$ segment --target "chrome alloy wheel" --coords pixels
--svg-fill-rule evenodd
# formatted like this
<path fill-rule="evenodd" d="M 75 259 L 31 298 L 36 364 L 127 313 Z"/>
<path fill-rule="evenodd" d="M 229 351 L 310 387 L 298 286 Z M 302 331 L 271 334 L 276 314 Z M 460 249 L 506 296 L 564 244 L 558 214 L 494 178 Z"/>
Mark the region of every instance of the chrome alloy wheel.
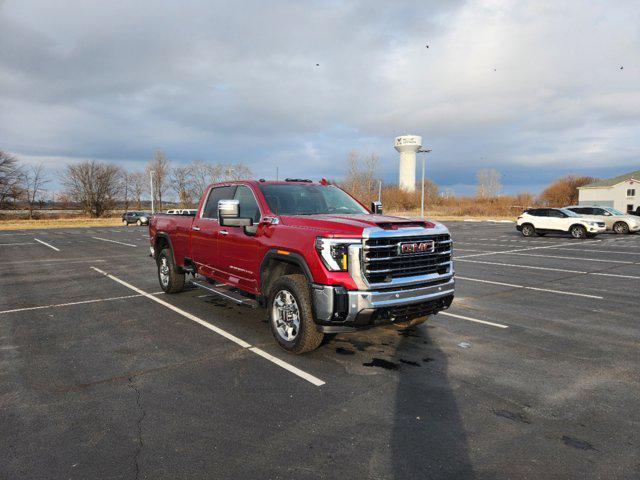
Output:
<path fill-rule="evenodd" d="M 163 256 L 160 263 L 159 268 L 159 273 L 161 285 L 166 288 L 169 284 L 170 279 L 169 272 L 170 272 L 169 267 L 168 261 L 166 256 Z"/>
<path fill-rule="evenodd" d="M 300 331 L 300 311 L 296 300 L 292 293 L 287 290 L 280 290 L 274 297 L 271 314 L 271 319 L 277 332 L 281 338 L 288 342 L 294 341 Z"/>

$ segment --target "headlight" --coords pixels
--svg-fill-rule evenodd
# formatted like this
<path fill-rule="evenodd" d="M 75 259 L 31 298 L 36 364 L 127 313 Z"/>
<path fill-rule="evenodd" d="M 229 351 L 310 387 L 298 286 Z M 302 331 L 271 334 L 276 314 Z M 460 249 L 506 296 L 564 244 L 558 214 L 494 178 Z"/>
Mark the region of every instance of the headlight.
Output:
<path fill-rule="evenodd" d="M 338 239 L 317 237 L 316 242 L 316 249 L 326 268 L 331 271 L 347 271 L 348 267 L 348 248 L 350 244 L 358 243 L 358 241 L 354 239 Z"/>

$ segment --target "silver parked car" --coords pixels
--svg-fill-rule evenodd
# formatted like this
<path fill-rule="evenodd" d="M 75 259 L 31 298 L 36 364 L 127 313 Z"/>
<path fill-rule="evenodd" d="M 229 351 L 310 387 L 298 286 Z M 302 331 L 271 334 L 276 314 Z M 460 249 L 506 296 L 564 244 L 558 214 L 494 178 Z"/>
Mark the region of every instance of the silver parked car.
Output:
<path fill-rule="evenodd" d="M 580 205 L 578 206 L 569 206 L 564 208 L 574 212 L 585 218 L 604 222 L 606 226 L 606 230 L 621 234 L 632 233 L 637 233 L 640 229 L 640 217 L 632 215 L 626 214 L 612 207 L 605 207 Z"/>

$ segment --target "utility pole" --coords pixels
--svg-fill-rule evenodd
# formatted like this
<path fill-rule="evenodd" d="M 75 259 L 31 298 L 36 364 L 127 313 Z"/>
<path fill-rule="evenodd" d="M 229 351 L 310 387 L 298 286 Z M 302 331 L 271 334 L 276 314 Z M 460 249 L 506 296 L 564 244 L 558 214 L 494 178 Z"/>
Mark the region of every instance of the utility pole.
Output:
<path fill-rule="evenodd" d="M 155 213 L 154 206 L 154 196 L 155 196 L 153 180 L 153 176 L 156 172 L 152 170 L 150 170 L 150 182 L 151 202 L 151 213 L 153 214 Z"/>
<path fill-rule="evenodd" d="M 279 179 L 279 166 L 276 166 L 276 181 L 280 180 Z"/>
<path fill-rule="evenodd" d="M 378 197 L 378 201 L 381 202 L 381 192 L 382 184 L 382 180 L 379 180 L 379 188 Z"/>
<path fill-rule="evenodd" d="M 426 155 L 422 157 L 422 163 L 421 194 L 421 218 L 424 219 L 424 212 L 425 190 L 425 167 Z M 432 151 L 432 149 L 426 149 L 420 148 L 416 153 L 428 153 Z"/>

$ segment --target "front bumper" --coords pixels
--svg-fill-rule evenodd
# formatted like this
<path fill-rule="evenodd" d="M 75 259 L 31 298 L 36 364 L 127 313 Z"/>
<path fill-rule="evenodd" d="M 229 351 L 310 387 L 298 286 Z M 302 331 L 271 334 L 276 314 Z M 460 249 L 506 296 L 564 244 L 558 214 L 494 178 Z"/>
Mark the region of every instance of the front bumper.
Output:
<path fill-rule="evenodd" d="M 586 227 L 588 232 L 593 233 L 603 233 L 606 231 L 606 227 L 604 226 L 595 226 L 589 225 Z"/>
<path fill-rule="evenodd" d="M 312 284 L 312 290 L 313 302 L 317 326 L 319 330 L 329 333 L 348 331 L 368 328 L 381 324 L 408 320 L 427 315 L 436 313 L 449 307 L 453 299 L 455 282 L 453 275 L 434 282 L 400 288 L 369 291 L 348 291 L 344 287 Z"/>

